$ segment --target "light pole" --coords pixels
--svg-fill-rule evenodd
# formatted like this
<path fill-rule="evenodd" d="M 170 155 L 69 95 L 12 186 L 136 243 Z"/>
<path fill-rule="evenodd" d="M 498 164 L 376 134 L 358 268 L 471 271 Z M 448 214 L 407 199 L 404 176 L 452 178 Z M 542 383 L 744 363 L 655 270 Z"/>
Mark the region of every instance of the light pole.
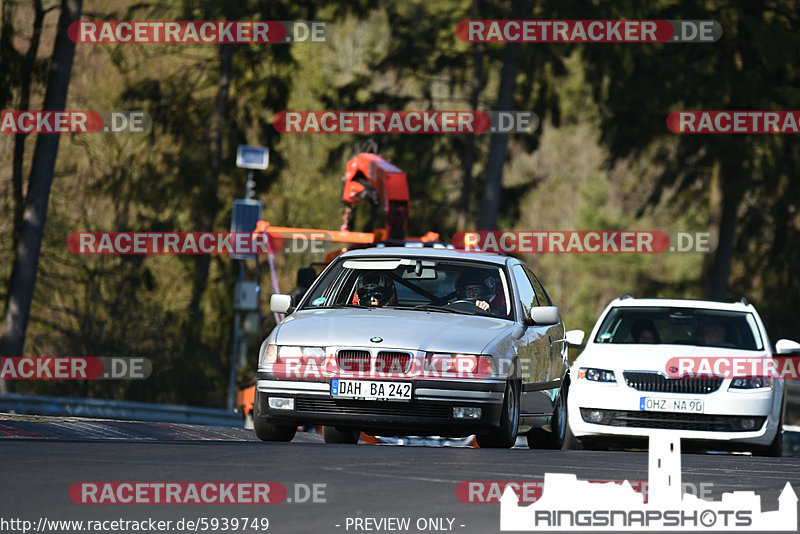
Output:
<path fill-rule="evenodd" d="M 255 183 L 253 177 L 253 170 L 264 170 L 268 167 L 269 157 L 268 147 L 240 145 L 237 151 L 236 167 L 248 169 L 248 177 L 246 185 L 246 199 L 234 199 L 233 204 L 231 227 L 231 233 L 242 232 L 252 233 L 261 217 L 263 206 L 261 201 L 253 199 Z M 239 262 L 239 273 L 233 296 L 234 324 L 232 347 L 232 358 L 229 379 L 228 410 L 233 411 L 235 402 L 237 369 L 240 361 L 240 341 L 244 342 L 243 349 L 246 354 L 247 348 L 247 339 L 241 340 L 242 314 L 257 311 L 260 298 L 260 290 L 258 282 L 245 281 L 245 260 L 256 258 L 255 254 L 231 254 L 231 258 Z"/>

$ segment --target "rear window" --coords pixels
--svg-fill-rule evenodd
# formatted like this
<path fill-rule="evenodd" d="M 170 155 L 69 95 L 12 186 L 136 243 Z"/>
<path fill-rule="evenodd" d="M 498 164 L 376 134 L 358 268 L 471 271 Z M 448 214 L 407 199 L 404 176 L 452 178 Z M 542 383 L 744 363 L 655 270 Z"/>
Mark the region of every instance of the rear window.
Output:
<path fill-rule="evenodd" d="M 720 347 L 744 350 L 763 350 L 763 342 L 753 313 L 733 311 L 672 307 L 616 307 L 609 312 L 594 339 L 594 343 L 629 344 L 678 344 Z"/>

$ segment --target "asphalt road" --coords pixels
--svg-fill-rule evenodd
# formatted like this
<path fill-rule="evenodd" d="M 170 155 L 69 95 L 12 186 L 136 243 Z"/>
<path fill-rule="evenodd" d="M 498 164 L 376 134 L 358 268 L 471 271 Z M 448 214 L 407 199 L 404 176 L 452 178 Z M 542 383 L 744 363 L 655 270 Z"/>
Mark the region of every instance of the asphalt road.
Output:
<path fill-rule="evenodd" d="M 647 480 L 647 452 L 537 451 L 525 449 L 497 450 L 470 448 L 351 445 L 325 445 L 316 434 L 299 434 L 291 444 L 258 442 L 249 430 L 165 424 L 78 420 L 0 416 L 0 531 L 15 531 L 13 525 L 2 520 L 29 520 L 35 528 L 40 518 L 51 520 L 171 520 L 242 518 L 269 519 L 268 532 L 286 533 L 421 532 L 498 533 L 500 505 L 460 502 L 455 489 L 464 481 L 543 480 L 545 473 L 572 473 L 585 480 Z M 278 482 L 287 488 L 287 499 L 275 504 L 76 504 L 70 499 L 69 487 L 78 482 Z M 763 510 L 777 509 L 777 497 L 787 481 L 800 488 L 800 457 L 771 459 L 735 455 L 683 454 L 682 463 L 683 482 L 696 491 L 708 491 L 707 497 L 719 499 L 723 491 L 754 491 L 761 496 Z M 409 528 L 393 530 L 394 523 L 363 522 L 357 530 L 355 518 L 378 520 L 397 517 L 410 519 Z M 317 484 L 318 502 L 300 502 L 313 486 Z M 96 532 L 124 531 L 110 528 Z M 223 531 L 221 523 L 211 531 Z"/>

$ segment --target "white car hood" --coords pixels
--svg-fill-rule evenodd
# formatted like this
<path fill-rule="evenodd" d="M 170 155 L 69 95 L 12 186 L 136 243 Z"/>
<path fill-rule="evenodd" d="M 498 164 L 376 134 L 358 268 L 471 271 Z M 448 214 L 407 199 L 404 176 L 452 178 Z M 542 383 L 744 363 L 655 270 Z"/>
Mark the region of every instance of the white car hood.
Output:
<path fill-rule="evenodd" d="M 514 329 L 515 323 L 497 318 L 449 313 L 402 310 L 386 308 L 341 308 L 335 309 L 302 310 L 288 316 L 273 332 L 275 342 L 281 345 L 336 346 L 390 348 L 478 354 L 498 336 L 507 335 Z M 370 342 L 372 338 L 382 338 L 379 343 Z"/>
<path fill-rule="evenodd" d="M 767 355 L 765 351 L 753 351 L 689 345 L 656 344 L 652 345 L 644 344 L 590 344 L 574 362 L 575 367 L 588 367 L 620 371 L 624 370 L 635 371 L 648 371 L 667 372 L 666 366 L 668 361 L 674 357 L 713 357 L 742 358 L 763 357 Z"/>

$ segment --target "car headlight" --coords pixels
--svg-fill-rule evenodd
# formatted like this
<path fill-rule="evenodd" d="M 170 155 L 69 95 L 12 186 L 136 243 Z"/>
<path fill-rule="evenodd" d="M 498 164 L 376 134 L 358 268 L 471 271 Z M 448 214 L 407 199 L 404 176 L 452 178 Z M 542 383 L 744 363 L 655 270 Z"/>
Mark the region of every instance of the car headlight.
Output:
<path fill-rule="evenodd" d="M 736 378 L 732 379 L 729 389 L 755 389 L 768 388 L 772 387 L 772 378 Z"/>
<path fill-rule="evenodd" d="M 488 355 L 462 354 L 441 353 L 426 353 L 425 370 L 429 371 L 463 373 L 489 375 L 492 371 L 492 357 Z"/>
<path fill-rule="evenodd" d="M 277 359 L 278 350 L 276 345 L 270 344 L 268 345 L 266 339 L 261 345 L 259 352 L 259 358 L 258 360 L 260 365 L 269 364 L 273 364 Z"/>
<path fill-rule="evenodd" d="M 259 360 L 260 364 L 273 364 L 283 360 L 292 360 L 300 362 L 304 362 L 310 359 L 323 359 L 325 356 L 325 347 L 282 346 L 271 344 L 267 345 L 266 340 L 261 346 L 259 353 Z"/>
<path fill-rule="evenodd" d="M 323 359 L 325 356 L 325 347 L 319 347 L 295 346 L 290 346 L 277 346 L 277 362 L 284 360 L 290 360 L 302 362 L 306 362 L 311 359 Z"/>
<path fill-rule="evenodd" d="M 578 379 L 585 379 L 590 381 L 612 383 L 616 382 L 615 372 L 609 370 L 593 368 L 580 368 L 578 374 Z"/>

